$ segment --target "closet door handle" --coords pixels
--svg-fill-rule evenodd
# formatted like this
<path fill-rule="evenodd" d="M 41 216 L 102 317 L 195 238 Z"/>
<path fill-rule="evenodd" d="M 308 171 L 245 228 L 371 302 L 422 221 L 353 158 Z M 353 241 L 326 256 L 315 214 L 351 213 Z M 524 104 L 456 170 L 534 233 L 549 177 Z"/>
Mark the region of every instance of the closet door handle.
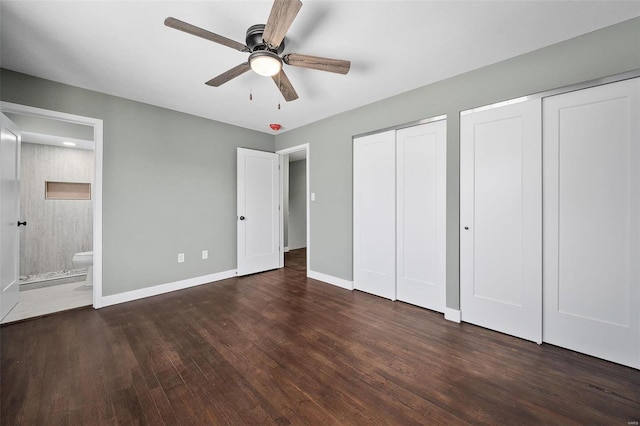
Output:
<path fill-rule="evenodd" d="M 242 221 L 246 219 L 245 218 L 244 216 L 240 216 L 239 219 L 240 220 Z"/>
<path fill-rule="evenodd" d="M 470 228 L 467 226 L 465 226 L 464 229 L 467 230 Z"/>
<path fill-rule="evenodd" d="M 26 226 L 27 224 L 27 222 L 25 221 L 18 221 L 17 224 L 18 227 L 22 226 Z"/>

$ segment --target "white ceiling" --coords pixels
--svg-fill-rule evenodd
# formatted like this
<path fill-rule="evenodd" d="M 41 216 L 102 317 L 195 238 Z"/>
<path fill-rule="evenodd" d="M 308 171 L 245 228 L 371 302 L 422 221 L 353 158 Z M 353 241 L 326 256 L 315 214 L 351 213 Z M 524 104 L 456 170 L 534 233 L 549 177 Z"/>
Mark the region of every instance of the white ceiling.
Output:
<path fill-rule="evenodd" d="M 640 15 L 640 1 L 339 1 L 303 0 L 303 6 L 287 35 L 285 53 L 297 53 L 351 60 L 351 72 L 346 76 L 284 65 L 285 70 L 301 99 L 285 103 L 272 80 L 249 72 L 217 88 L 206 86 L 205 81 L 247 60 L 247 54 L 166 27 L 162 24 L 166 17 L 172 16 L 243 43 L 246 30 L 250 25 L 266 22 L 272 2 L 266 1 L 4 1 L 0 2 L 0 67 L 269 133 L 268 123 L 282 123 L 282 132 L 437 81 L 629 19 Z M 254 101 L 249 101 L 250 90 Z"/>

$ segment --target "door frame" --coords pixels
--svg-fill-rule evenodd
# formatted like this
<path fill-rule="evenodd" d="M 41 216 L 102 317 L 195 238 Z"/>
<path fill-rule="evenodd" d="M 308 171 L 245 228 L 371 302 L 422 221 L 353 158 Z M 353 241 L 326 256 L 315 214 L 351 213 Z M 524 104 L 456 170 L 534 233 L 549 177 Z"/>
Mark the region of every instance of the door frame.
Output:
<path fill-rule="evenodd" d="M 306 275 L 309 276 L 310 264 L 311 243 L 310 236 L 310 154 L 309 143 L 303 144 L 276 151 L 279 156 L 279 167 L 280 171 L 279 176 L 280 208 L 279 214 L 280 216 L 280 262 L 279 267 L 284 268 L 284 179 L 283 175 L 285 155 L 305 150 L 306 162 L 306 177 L 306 239 Z"/>
<path fill-rule="evenodd" d="M 19 287 L 20 247 L 21 231 L 19 227 L 21 218 L 20 213 L 21 201 L 20 197 L 21 155 L 21 133 L 17 125 L 6 115 L 2 112 L 1 122 L 3 131 L 13 135 L 16 139 L 15 145 L 15 155 L 13 158 L 15 169 L 12 177 L 16 179 L 17 187 L 17 197 L 7 199 L 15 209 L 16 217 L 2 218 L 2 220 L 9 219 L 14 225 L 9 227 L 15 232 L 14 244 L 16 248 L 14 252 L 15 256 L 12 260 L 10 268 L 14 269 L 16 275 L 11 274 L 13 281 L 9 285 L 5 287 L 5 282 L 0 283 L 2 287 L 0 290 L 0 321 L 5 319 L 8 314 L 13 310 L 20 300 L 19 291 Z M 6 235 L 4 235 L 4 230 L 0 228 L 0 239 L 5 240 L 12 240 Z M 0 199 L 0 208 L 4 210 L 4 199 Z M 0 197 L 4 197 L 1 188 L 0 190 Z M 0 265 L 0 271 L 4 267 Z M 19 226 L 15 227 L 16 221 Z"/>
<path fill-rule="evenodd" d="M 93 307 L 97 309 L 103 306 L 102 300 L 103 296 L 102 285 L 103 248 L 102 229 L 103 225 L 102 210 L 103 158 L 103 120 L 56 111 L 8 102 L 0 101 L 0 111 L 7 113 L 12 113 L 62 121 L 74 124 L 84 125 L 93 127 L 94 135 L 95 180 L 92 191 L 93 215 L 93 264 L 94 278 L 92 295 Z"/>

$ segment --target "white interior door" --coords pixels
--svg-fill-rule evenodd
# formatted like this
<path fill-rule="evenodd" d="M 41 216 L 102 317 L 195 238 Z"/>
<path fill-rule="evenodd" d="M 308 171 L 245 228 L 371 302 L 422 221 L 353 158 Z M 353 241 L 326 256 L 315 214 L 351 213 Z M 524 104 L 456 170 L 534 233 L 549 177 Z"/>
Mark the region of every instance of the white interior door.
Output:
<path fill-rule="evenodd" d="M 541 100 L 533 100 L 463 115 L 461 119 L 461 152 L 460 157 L 461 179 L 460 199 L 461 217 L 460 251 L 461 263 L 461 317 L 464 321 L 537 342 L 542 341 L 542 259 L 541 128 Z"/>
<path fill-rule="evenodd" d="M 389 131 L 354 139 L 354 288 L 383 297 L 395 300 L 396 296 L 395 273 L 395 145 L 395 131 Z"/>
<path fill-rule="evenodd" d="M 0 319 L 4 318 L 11 309 L 17 304 L 19 297 L 19 233 L 18 222 L 20 218 L 19 204 L 20 200 L 20 176 L 19 171 L 20 149 L 20 135 L 16 127 L 4 114 L 0 114 L 1 135 L 0 146 L 0 260 Z"/>
<path fill-rule="evenodd" d="M 441 120 L 396 131 L 397 169 L 397 233 L 397 273 L 396 282 L 397 299 L 443 313 L 445 308 L 446 262 L 446 120 Z"/>
<path fill-rule="evenodd" d="M 274 153 L 238 148 L 237 155 L 237 275 L 245 275 L 278 268 L 279 264 L 279 179 L 278 170 L 279 156 Z"/>
<path fill-rule="evenodd" d="M 640 79 L 629 80 L 546 98 L 544 104 L 544 315 L 543 339 L 547 342 L 640 369 L 640 106 Z"/>

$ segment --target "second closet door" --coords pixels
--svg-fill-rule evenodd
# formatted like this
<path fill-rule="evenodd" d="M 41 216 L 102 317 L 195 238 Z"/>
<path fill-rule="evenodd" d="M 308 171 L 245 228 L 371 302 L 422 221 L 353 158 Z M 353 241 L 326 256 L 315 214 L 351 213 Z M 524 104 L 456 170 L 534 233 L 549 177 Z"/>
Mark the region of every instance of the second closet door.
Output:
<path fill-rule="evenodd" d="M 396 196 L 397 208 L 397 229 L 396 233 L 397 255 L 397 268 L 396 283 L 397 299 L 443 313 L 445 307 L 446 249 L 446 121 L 437 121 L 400 130 L 396 134 L 397 164 L 397 192 Z"/>
<path fill-rule="evenodd" d="M 544 341 L 640 369 L 640 266 L 640 123 L 640 79 L 634 79 L 546 98 L 544 104 L 544 330 Z"/>
<path fill-rule="evenodd" d="M 461 117 L 461 136 L 460 159 L 461 176 L 460 195 L 460 219 L 462 227 L 460 239 L 460 288 L 462 320 L 536 342 L 542 342 L 542 261 L 541 114 L 541 103 L 539 99 L 472 113 Z"/>
<path fill-rule="evenodd" d="M 396 298 L 395 277 L 395 131 L 388 131 L 354 139 L 354 288 L 363 291 L 393 300 Z"/>

